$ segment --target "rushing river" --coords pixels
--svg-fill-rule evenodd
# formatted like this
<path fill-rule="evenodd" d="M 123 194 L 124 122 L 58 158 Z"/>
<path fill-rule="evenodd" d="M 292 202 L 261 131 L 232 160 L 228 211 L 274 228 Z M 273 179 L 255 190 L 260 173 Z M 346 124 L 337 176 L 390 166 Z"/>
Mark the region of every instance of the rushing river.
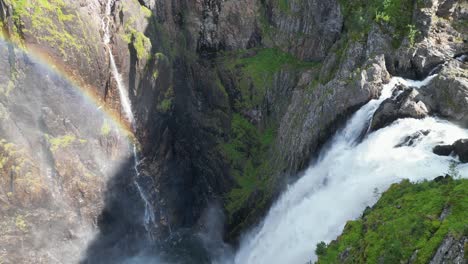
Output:
<path fill-rule="evenodd" d="M 458 139 L 468 137 L 468 131 L 460 128 L 444 120 L 432 117 L 421 120 L 411 119 L 401 119 L 389 126 L 367 135 L 360 141 L 361 137 L 367 130 L 373 114 L 384 100 L 390 97 L 396 84 L 400 83 L 422 89 L 434 77 L 431 76 L 422 81 L 411 81 L 395 77 L 385 86 L 379 99 L 373 100 L 357 111 L 342 130 L 338 132 L 322 151 L 317 161 L 307 169 L 302 177 L 285 191 L 269 212 L 262 224 L 245 236 L 238 251 L 230 262 L 238 264 L 259 264 L 304 263 L 317 260 L 314 253 L 315 245 L 321 241 L 329 242 L 337 237 L 342 231 L 347 221 L 359 217 L 365 208 L 374 204 L 378 198 L 378 193 L 384 191 L 393 183 L 406 179 L 417 181 L 434 178 L 447 172 L 452 157 L 441 157 L 432 153 L 432 149 L 435 145 L 443 143 L 451 144 Z M 422 133 L 413 145 L 397 147 L 408 137 L 417 133 Z M 468 175 L 468 165 L 458 166 L 461 175 Z"/>

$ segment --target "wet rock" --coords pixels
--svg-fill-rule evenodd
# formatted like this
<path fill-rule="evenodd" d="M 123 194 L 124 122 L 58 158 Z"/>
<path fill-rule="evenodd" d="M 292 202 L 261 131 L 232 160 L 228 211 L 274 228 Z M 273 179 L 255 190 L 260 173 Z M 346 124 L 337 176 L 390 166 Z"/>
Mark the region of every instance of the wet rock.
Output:
<path fill-rule="evenodd" d="M 438 145 L 433 148 L 433 153 L 440 156 L 448 156 L 452 153 L 454 148 L 453 147 L 452 145 Z"/>
<path fill-rule="evenodd" d="M 430 130 L 422 130 L 405 137 L 401 142 L 402 143 L 397 144 L 395 147 L 412 146 L 414 146 L 422 137 L 427 136 L 430 132 Z"/>
<path fill-rule="evenodd" d="M 453 144 L 453 149 L 455 153 L 456 154 L 457 154 L 461 162 L 466 163 L 468 163 L 468 139 L 460 139 Z"/>
<path fill-rule="evenodd" d="M 374 114 L 370 128 L 371 131 L 375 131 L 388 125 L 400 118 L 408 118 L 408 117 L 420 119 L 426 117 L 429 111 L 426 106 L 423 102 L 419 100 L 419 92 L 415 88 L 407 87 L 402 87 L 396 88 L 402 90 L 402 91 L 392 98 L 387 99 L 382 103 Z"/>
<path fill-rule="evenodd" d="M 459 157 L 459 158 L 462 163 L 468 163 L 468 139 L 461 139 L 450 145 L 439 145 L 433 148 L 433 152 L 438 155 L 443 156 L 447 156 L 453 153 Z"/>

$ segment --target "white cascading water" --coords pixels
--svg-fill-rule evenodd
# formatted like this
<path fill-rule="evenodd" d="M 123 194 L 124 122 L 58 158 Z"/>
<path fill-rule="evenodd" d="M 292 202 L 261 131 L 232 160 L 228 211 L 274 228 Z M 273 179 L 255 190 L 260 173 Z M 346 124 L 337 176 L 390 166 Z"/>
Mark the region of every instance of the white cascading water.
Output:
<path fill-rule="evenodd" d="M 128 121 L 133 125 L 134 121 L 134 116 L 133 116 L 131 104 L 129 99 L 128 92 L 125 88 L 122 78 L 121 74 L 120 74 L 115 61 L 110 44 L 110 39 L 111 39 L 109 27 L 110 27 L 111 14 L 112 6 L 115 0 L 108 0 L 106 4 L 105 11 L 105 15 L 102 21 L 102 25 L 104 33 L 103 40 L 105 46 L 109 54 L 109 58 L 112 74 L 116 82 L 123 111 Z"/>
<path fill-rule="evenodd" d="M 243 238 L 241 245 L 232 262 L 239 264 L 261 264 L 306 263 L 317 259 L 314 252 L 316 244 L 322 241 L 329 242 L 337 237 L 342 231 L 346 222 L 359 217 L 367 206 L 373 205 L 377 200 L 374 190 L 385 191 L 393 183 L 406 179 L 414 181 L 429 180 L 446 173 L 453 157 L 441 157 L 432 153 L 432 149 L 435 145 L 443 143 L 450 144 L 461 138 L 468 138 L 468 131 L 460 128 L 446 121 L 431 117 L 420 120 L 412 119 L 401 119 L 389 126 L 368 135 L 359 143 L 359 136 L 367 127 L 375 111 L 384 100 L 391 96 L 392 90 L 397 83 L 420 88 L 428 83 L 435 76 L 431 76 L 423 81 L 411 81 L 396 77 L 392 78 L 389 84 L 385 85 L 380 98 L 369 102 L 353 115 L 343 130 L 337 133 L 330 143 L 328 148 L 323 150 L 317 162 L 309 168 L 297 182 L 290 186 L 271 209 L 261 225 Z M 428 135 L 420 138 L 413 146 L 396 147 L 404 138 L 422 130 L 431 130 Z M 459 165 L 458 169 L 463 177 L 468 177 L 468 165 Z"/>
<path fill-rule="evenodd" d="M 116 82 L 123 111 L 128 122 L 131 124 L 132 128 L 135 128 L 135 121 L 130 101 L 127 90 L 123 82 L 122 77 L 116 65 L 110 44 L 111 39 L 109 30 L 111 17 L 112 6 L 116 0 L 108 0 L 106 4 L 104 16 L 102 20 L 102 26 L 104 34 L 103 41 L 105 46 L 108 51 L 112 75 Z M 134 182 L 139 192 L 141 198 L 145 204 L 145 208 L 144 223 L 145 227 L 148 232 L 150 239 L 153 239 L 150 231 L 152 224 L 155 225 L 155 216 L 153 208 L 145 192 L 138 182 L 138 178 L 140 175 L 138 168 L 139 162 L 136 145 L 133 144 L 134 170 L 136 176 Z"/>

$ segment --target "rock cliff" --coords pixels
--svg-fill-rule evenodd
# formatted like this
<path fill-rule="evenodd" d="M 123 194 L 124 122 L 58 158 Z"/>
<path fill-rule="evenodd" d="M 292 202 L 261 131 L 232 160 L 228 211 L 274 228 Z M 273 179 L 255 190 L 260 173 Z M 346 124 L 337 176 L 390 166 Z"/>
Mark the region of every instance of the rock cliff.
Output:
<path fill-rule="evenodd" d="M 110 51 L 104 46 L 102 25 L 107 0 L 54 0 L 50 1 L 0 0 L 0 25 L 2 37 L 19 47 L 40 55 L 73 77 L 80 86 L 87 87 L 109 111 L 121 113 L 117 87 L 110 70 L 109 51 L 113 54 L 129 93 L 136 119 L 135 135 L 141 147 L 140 154 L 144 158 L 139 166 L 141 173 L 153 179 L 146 187 L 158 220 L 152 232 L 161 238 L 169 236 L 170 231 L 182 228 L 201 228 L 201 216 L 212 203 L 221 204 L 226 217 L 225 238 L 234 242 L 243 231 L 259 220 L 286 184 L 299 172 L 306 167 L 322 145 L 354 110 L 379 94 L 383 83 L 389 80 L 390 74 L 422 79 L 438 66 L 438 76 L 420 96 L 430 112 L 454 119 L 466 125 L 467 98 L 466 81 L 467 25 L 468 7 L 466 1 L 440 0 L 392 0 L 388 1 L 336 0 L 235 0 L 159 1 L 149 0 L 111 1 L 110 33 Z M 112 138 L 100 140 L 100 148 L 116 144 Z M 86 182 L 99 200 L 105 193 L 94 191 L 91 182 Z M 44 115 L 53 116 L 57 112 L 44 110 Z M 91 218 L 99 216 L 95 209 Z"/>

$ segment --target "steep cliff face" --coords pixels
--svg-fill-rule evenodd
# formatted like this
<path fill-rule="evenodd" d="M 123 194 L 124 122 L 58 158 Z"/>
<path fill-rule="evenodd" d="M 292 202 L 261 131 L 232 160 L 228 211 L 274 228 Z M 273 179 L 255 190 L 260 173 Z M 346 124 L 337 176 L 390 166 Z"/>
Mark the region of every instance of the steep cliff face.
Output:
<path fill-rule="evenodd" d="M 2 247 L 0 260 L 5 263 L 51 263 L 78 262 L 83 252 L 95 233 L 95 226 L 105 204 L 106 186 L 128 158 L 130 153 L 124 131 L 112 120 L 111 116 L 100 110 L 72 83 L 57 72 L 45 65 L 39 60 L 15 48 L 12 44 L 0 41 L 0 64 L 2 68 L 0 75 L 0 172 L 0 243 Z"/>
<path fill-rule="evenodd" d="M 323 143 L 353 110 L 379 94 L 382 84 L 386 82 L 391 74 L 417 78 L 423 78 L 436 66 L 466 52 L 467 29 L 466 24 L 467 6 L 464 1 L 420 1 L 398 0 L 387 1 L 251 0 L 227 0 L 173 1 L 133 0 L 111 2 L 111 49 L 129 92 L 137 122 L 136 133 L 144 159 L 140 166 L 141 173 L 154 179 L 147 187 L 157 218 L 156 236 L 165 237 L 171 229 L 197 226 L 199 218 L 211 203 L 222 204 L 226 217 L 227 239 L 236 239 L 240 233 L 259 219 L 291 176 L 304 169 Z M 102 21 L 107 1 L 38 1 L 37 5 L 28 1 L 0 0 L 0 18 L 3 35 L 20 46 L 40 50 L 90 88 L 112 109 L 121 111 L 115 82 L 110 73 L 108 53 L 102 40 Z M 439 78 L 453 78 L 454 85 L 467 79 L 462 73 L 454 75 L 445 69 Z M 465 63 L 450 63 L 450 67 L 466 73 Z M 442 113 L 446 107 L 441 103 L 434 103 L 434 113 Z M 457 99 L 453 107 L 467 103 Z M 449 97 L 458 96 L 456 92 L 448 92 Z"/>

